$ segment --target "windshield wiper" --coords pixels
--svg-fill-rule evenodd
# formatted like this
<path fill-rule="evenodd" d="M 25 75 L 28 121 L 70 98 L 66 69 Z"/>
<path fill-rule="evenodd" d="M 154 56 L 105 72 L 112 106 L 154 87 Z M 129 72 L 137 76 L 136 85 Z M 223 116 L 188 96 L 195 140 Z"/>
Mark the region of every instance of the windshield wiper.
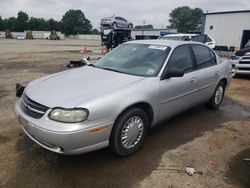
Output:
<path fill-rule="evenodd" d="M 95 65 L 91 63 L 88 63 L 87 66 L 95 67 Z"/>
<path fill-rule="evenodd" d="M 107 70 L 120 73 L 124 73 L 124 72 L 113 69 L 109 68 L 104 68 L 102 67 L 101 69 Z"/>

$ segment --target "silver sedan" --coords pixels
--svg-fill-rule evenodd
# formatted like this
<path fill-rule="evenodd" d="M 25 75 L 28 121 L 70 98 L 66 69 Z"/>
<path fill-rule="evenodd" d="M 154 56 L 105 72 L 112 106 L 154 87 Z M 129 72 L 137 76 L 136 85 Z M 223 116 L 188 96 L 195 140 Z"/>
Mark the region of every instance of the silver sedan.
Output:
<path fill-rule="evenodd" d="M 51 151 L 63 154 L 77 154 L 91 151 L 106 147 L 109 147 L 111 151 L 121 156 L 129 156 L 141 148 L 149 129 L 155 126 L 160 122 L 182 111 L 205 102 L 209 108 L 215 109 L 219 107 L 223 100 L 225 89 L 230 83 L 231 76 L 230 64 L 221 60 L 210 48 L 202 44 L 193 42 L 160 40 L 150 40 L 148 41 L 134 41 L 125 43 L 113 50 L 97 62 L 83 67 L 54 74 L 31 82 L 26 88 L 21 99 L 15 104 L 15 112 L 24 132 L 35 142 L 41 146 Z"/>
<path fill-rule="evenodd" d="M 133 28 L 133 24 L 127 21 L 125 18 L 117 16 L 111 16 L 113 17 L 109 17 L 101 19 L 101 21 L 100 25 L 104 27 L 108 27 L 121 28 L 126 28 L 131 29 Z"/>

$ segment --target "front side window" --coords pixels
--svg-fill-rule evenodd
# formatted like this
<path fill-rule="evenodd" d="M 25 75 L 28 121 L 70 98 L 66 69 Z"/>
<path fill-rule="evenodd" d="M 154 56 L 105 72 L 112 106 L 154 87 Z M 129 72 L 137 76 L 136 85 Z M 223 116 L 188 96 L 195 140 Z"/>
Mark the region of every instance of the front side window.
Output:
<path fill-rule="evenodd" d="M 121 17 L 121 20 L 125 22 L 128 20 L 125 20 L 125 19 Z"/>
<path fill-rule="evenodd" d="M 168 54 L 170 48 L 166 46 L 161 45 L 141 44 L 134 44 L 132 43 L 128 44 L 123 44 L 113 50 L 94 64 L 98 68 L 105 69 L 111 71 L 119 72 L 133 75 L 149 77 L 152 76 L 157 76 Z"/>
<path fill-rule="evenodd" d="M 192 47 L 196 61 L 197 65 L 198 70 L 199 69 L 211 66 L 215 64 L 214 60 L 212 60 L 212 55 L 211 57 L 210 49 L 208 47 L 200 45 L 192 45 Z"/>
<path fill-rule="evenodd" d="M 184 72 L 185 73 L 190 72 L 193 68 L 192 58 L 190 53 L 189 46 L 185 45 L 182 46 L 178 47 L 177 47 L 172 54 L 167 65 L 167 68 L 179 69 L 179 70 Z"/>

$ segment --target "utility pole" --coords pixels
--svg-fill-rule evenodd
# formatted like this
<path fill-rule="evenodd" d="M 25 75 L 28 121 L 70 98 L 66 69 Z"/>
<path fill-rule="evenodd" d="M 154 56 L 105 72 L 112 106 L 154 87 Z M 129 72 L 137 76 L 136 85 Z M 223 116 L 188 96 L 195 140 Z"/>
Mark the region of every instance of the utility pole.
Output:
<path fill-rule="evenodd" d="M 146 22 L 147 21 L 143 20 L 142 32 L 142 36 L 144 36 L 144 27 Z"/>

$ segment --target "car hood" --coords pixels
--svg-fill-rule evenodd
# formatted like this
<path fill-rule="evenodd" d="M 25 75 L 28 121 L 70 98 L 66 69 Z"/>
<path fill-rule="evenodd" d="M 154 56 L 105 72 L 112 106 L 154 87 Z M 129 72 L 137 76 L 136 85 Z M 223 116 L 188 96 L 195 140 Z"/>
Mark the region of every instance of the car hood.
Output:
<path fill-rule="evenodd" d="M 250 52 L 250 47 L 246 47 L 248 48 L 244 48 L 240 50 L 235 53 L 236 56 L 244 56 L 245 53 Z"/>
<path fill-rule="evenodd" d="M 104 94 L 108 94 L 122 87 L 124 88 L 125 86 L 139 81 L 146 78 L 137 76 L 129 75 L 115 72 L 92 67 L 86 66 L 84 67 L 75 69 L 51 75 L 34 81 L 29 84 L 25 90 L 26 95 L 31 99 L 39 103 L 47 106 L 51 108 L 58 107 L 73 108 L 89 100 Z"/>

